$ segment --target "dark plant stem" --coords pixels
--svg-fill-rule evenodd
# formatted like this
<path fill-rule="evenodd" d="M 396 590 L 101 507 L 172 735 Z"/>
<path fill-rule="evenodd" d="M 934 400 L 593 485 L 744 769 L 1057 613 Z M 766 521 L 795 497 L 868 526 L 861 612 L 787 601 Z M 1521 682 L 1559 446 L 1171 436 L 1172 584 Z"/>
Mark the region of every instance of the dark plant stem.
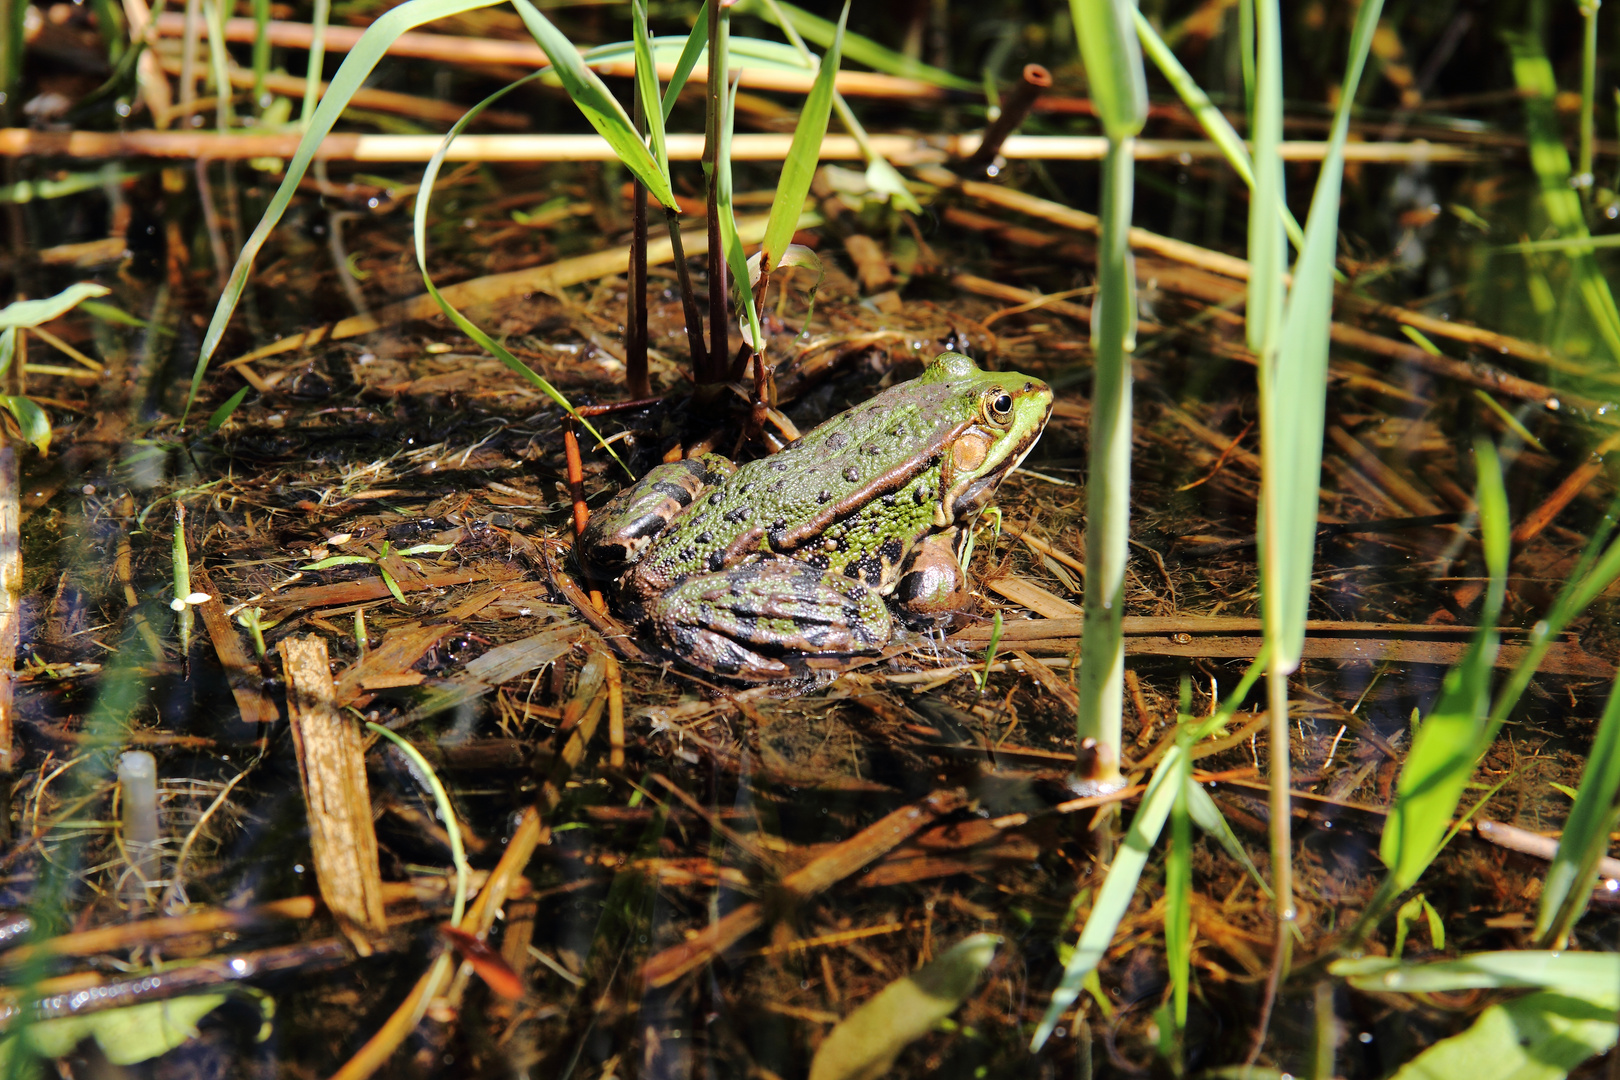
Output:
<path fill-rule="evenodd" d="M 632 214 L 632 230 L 627 281 L 627 304 L 625 340 L 627 388 L 630 398 L 650 397 L 651 391 L 648 369 L 647 250 L 647 191 L 644 183 L 637 178 L 633 183 Z M 633 118 L 638 131 L 645 131 L 645 104 L 637 93 L 633 105 Z"/>
<path fill-rule="evenodd" d="M 700 384 L 713 380 L 707 379 L 706 348 L 704 338 L 702 314 L 695 295 L 684 250 L 677 210 L 664 208 L 672 247 L 673 261 L 677 274 L 682 296 L 694 380 Z"/>
<path fill-rule="evenodd" d="M 709 0 L 709 37 L 707 81 L 705 162 L 708 175 L 707 193 L 709 250 L 710 346 L 704 381 L 722 382 L 728 373 L 729 355 L 728 270 L 722 237 L 719 201 L 720 150 L 724 107 L 726 99 L 727 18 L 719 0 Z"/>

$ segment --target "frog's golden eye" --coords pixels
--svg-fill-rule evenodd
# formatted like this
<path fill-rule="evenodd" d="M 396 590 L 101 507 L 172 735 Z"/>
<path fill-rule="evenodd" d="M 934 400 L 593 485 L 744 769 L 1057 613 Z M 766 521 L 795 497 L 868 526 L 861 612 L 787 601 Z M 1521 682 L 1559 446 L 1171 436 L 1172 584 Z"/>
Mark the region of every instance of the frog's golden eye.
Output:
<path fill-rule="evenodd" d="M 997 392 L 992 398 L 987 394 L 986 403 L 987 418 L 992 422 L 1003 426 L 1009 422 L 1012 414 L 1014 404 L 1012 396 L 1004 392 Z"/>

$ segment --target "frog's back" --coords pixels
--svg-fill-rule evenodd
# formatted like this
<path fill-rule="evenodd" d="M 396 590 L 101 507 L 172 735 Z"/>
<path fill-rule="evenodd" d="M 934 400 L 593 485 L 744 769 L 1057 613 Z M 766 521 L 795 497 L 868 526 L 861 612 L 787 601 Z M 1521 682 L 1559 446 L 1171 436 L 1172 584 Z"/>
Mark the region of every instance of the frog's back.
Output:
<path fill-rule="evenodd" d="M 815 428 L 775 455 L 745 464 L 727 482 L 690 505 L 673 522 L 637 571 L 649 582 L 675 582 L 694 573 L 716 571 L 753 551 L 770 551 L 841 571 L 853 562 L 870 558 L 887 543 L 883 561 L 897 564 L 910 540 L 926 531 L 939 497 L 939 458 L 953 434 L 969 420 L 956 405 L 960 390 L 948 384 L 913 381 L 893 388 Z"/>

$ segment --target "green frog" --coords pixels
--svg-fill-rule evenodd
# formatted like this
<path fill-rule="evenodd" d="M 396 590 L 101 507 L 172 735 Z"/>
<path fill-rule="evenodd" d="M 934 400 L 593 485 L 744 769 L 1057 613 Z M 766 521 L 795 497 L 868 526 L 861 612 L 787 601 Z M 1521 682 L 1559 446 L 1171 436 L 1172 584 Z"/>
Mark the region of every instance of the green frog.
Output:
<path fill-rule="evenodd" d="M 716 453 L 661 465 L 594 513 L 576 549 L 583 567 L 597 579 L 615 581 L 625 617 L 648 628 L 666 652 L 703 671 L 739 682 L 770 682 L 841 668 L 883 649 L 894 631 L 891 603 L 908 623 L 926 622 L 961 608 L 969 598 L 961 558 L 969 530 L 1002 481 L 1034 447 L 1050 415 L 1054 394 L 1043 381 L 1013 372 L 986 372 L 961 353 L 945 352 L 929 363 L 924 373 L 824 422 L 776 454 L 738 467 Z"/>

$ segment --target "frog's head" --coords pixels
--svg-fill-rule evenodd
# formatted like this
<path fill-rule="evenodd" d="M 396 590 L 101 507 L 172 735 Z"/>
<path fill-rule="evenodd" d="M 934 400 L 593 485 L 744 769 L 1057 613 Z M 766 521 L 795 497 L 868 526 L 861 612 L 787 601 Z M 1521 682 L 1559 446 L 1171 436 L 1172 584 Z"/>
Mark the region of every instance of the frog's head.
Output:
<path fill-rule="evenodd" d="M 975 517 L 990 501 L 998 484 L 1033 448 L 1048 421 L 1053 403 L 1053 390 L 1041 380 L 1014 372 L 985 372 L 972 359 L 959 353 L 945 352 L 934 358 L 918 381 L 949 386 L 951 407 L 963 425 L 945 450 L 941 502 L 936 511 L 936 525 L 943 527 Z"/>

